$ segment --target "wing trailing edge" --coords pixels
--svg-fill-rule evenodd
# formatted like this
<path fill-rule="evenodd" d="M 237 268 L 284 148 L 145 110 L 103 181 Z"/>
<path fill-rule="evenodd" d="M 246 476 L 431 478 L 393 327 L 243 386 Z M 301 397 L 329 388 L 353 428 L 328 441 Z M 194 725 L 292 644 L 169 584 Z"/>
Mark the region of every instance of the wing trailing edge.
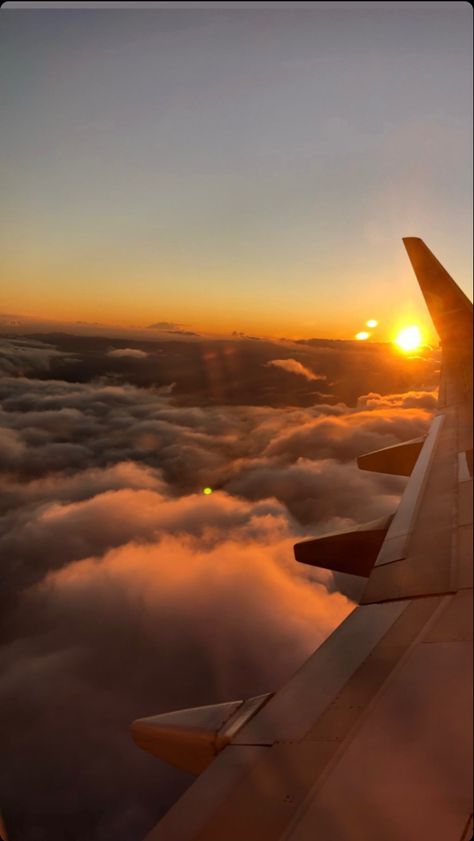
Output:
<path fill-rule="evenodd" d="M 369 577 L 394 515 L 392 515 L 351 528 L 297 543 L 294 547 L 295 558 L 298 562 L 333 571 L 365 577 Z"/>
<path fill-rule="evenodd" d="M 362 470 L 404 476 L 410 476 L 413 470 L 424 443 L 425 437 L 421 436 L 414 439 L 361 455 L 357 459 L 358 467 Z"/>

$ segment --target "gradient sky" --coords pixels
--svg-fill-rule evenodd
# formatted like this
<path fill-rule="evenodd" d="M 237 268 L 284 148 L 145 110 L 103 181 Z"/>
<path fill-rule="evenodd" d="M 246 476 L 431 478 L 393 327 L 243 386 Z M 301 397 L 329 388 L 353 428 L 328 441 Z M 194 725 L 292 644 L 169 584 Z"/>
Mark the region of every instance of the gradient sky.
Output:
<path fill-rule="evenodd" d="M 424 319 L 424 307 L 401 242 L 402 235 L 421 236 L 463 288 L 472 297 L 472 9 L 467 3 L 353 3 L 261 8 L 237 8 L 65 10 L 2 9 L 0 13 L 0 83 L 2 203 L 0 245 L 5 267 L 4 312 L 70 320 L 81 319 L 138 326 L 164 320 L 207 331 L 241 330 L 262 335 L 351 337 L 372 316 L 382 325 L 373 338 L 389 338 L 396 324 Z"/>

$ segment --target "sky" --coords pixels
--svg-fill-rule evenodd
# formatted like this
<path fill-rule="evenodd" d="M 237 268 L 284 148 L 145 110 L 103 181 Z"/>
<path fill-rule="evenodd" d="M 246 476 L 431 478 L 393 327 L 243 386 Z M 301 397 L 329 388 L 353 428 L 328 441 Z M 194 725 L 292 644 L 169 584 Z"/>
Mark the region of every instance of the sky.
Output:
<path fill-rule="evenodd" d="M 401 242 L 402 235 L 421 235 L 467 293 L 471 294 L 472 51 L 471 8 L 467 3 L 306 4 L 292 9 L 279 4 L 262 9 L 228 7 L 89 10 L 2 8 L 0 15 L 0 104 L 2 115 L 2 181 L 1 247 L 7 281 L 2 308 L 5 313 L 136 326 L 164 320 L 211 332 L 242 330 L 264 335 L 349 337 L 371 317 L 380 320 L 377 338 L 387 339 L 395 321 L 425 320 L 423 304 Z"/>

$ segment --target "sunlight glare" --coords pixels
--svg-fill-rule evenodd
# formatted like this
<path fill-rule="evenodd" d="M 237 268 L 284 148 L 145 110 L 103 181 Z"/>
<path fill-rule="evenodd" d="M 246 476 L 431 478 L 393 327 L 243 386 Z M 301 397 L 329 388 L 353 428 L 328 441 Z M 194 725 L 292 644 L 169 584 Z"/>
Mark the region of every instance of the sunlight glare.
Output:
<path fill-rule="evenodd" d="M 374 328 L 378 326 L 378 321 L 375 319 L 370 319 L 366 322 L 366 326 L 370 328 Z"/>
<path fill-rule="evenodd" d="M 415 325 L 411 325 L 402 329 L 395 338 L 395 342 L 403 352 L 408 352 L 413 351 L 420 347 L 422 343 L 422 338 L 420 328 Z"/>
<path fill-rule="evenodd" d="M 370 333 L 366 331 L 361 331 L 356 334 L 355 335 L 355 339 L 359 341 L 363 341 L 368 339 L 370 335 Z"/>

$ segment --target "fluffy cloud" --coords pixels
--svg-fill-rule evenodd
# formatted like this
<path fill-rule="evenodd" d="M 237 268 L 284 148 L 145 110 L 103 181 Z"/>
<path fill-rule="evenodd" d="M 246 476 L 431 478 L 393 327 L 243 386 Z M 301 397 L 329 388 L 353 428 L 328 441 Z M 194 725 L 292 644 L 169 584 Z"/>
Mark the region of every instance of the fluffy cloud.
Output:
<path fill-rule="evenodd" d="M 20 564 L 23 569 L 21 582 L 23 586 L 42 577 L 46 571 L 93 554 L 101 554 L 108 549 L 134 540 L 142 542 L 153 540 L 164 534 L 184 535 L 199 538 L 208 545 L 220 542 L 231 529 L 242 538 L 248 539 L 267 532 L 269 523 L 275 529 L 275 522 L 284 521 L 285 510 L 275 502 L 267 501 L 251 506 L 245 502 L 233 499 L 224 494 L 215 494 L 209 499 L 202 495 L 189 496 L 178 499 L 167 499 L 154 490 L 125 488 L 97 493 L 89 499 L 67 503 L 51 502 L 16 510 L 5 518 L 4 525 L 8 523 L 9 527 L 0 539 L 0 551 L 9 567 L 9 559 L 13 559 L 16 584 L 20 583 Z"/>
<path fill-rule="evenodd" d="M 431 412 L 435 409 L 437 398 L 437 390 L 419 390 L 417 391 L 410 391 L 400 394 L 391 394 L 383 395 L 376 393 L 371 393 L 361 396 L 358 401 L 358 405 L 363 408 L 374 409 L 392 409 L 397 407 L 410 408 L 418 408 L 425 409 Z"/>
<path fill-rule="evenodd" d="M 354 459 L 357 455 L 423 434 L 427 430 L 432 414 L 423 409 L 405 409 L 387 402 L 386 407 L 373 410 L 347 411 L 341 415 L 328 417 L 324 415 L 312 419 L 292 430 L 284 430 L 271 441 L 264 453 L 271 457 L 279 456 L 288 461 L 301 457 L 317 459 L 335 457 L 343 461 Z"/>
<path fill-rule="evenodd" d="M 292 373 L 305 377 L 308 380 L 325 380 L 326 376 L 324 375 L 316 374 L 297 360 L 290 358 L 286 358 L 284 359 L 274 359 L 269 361 L 267 365 L 276 367 L 286 371 Z"/>
<path fill-rule="evenodd" d="M 391 514 L 397 507 L 399 496 L 405 481 L 396 477 L 361 473 L 354 464 L 344 465 L 332 459 L 317 461 L 299 459 L 292 465 L 278 465 L 263 461 L 248 465 L 227 485 L 229 491 L 256 500 L 274 497 L 283 504 L 296 520 L 314 534 L 337 528 L 342 518 L 347 526 Z"/>
<path fill-rule="evenodd" d="M 12 641 L 2 647 L 0 691 L 4 767 L 9 769 L 2 782 L 2 798 L 6 815 L 24 839 L 61 838 L 70 832 L 96 839 L 141 838 L 188 782 L 188 778 L 138 752 L 128 736 L 128 725 L 134 717 L 189 705 L 212 702 L 269 691 L 284 681 L 352 607 L 345 597 L 326 588 L 327 572 L 318 584 L 303 566 L 295 571 L 290 561 L 294 535 L 284 508 L 276 503 L 250 504 L 222 495 L 165 500 L 153 491 L 122 491 L 102 493 L 85 502 L 44 507 L 38 511 L 35 525 L 27 528 L 17 554 L 36 544 L 36 554 L 29 565 L 63 563 L 59 571 L 48 573 L 23 593 L 9 616 L 7 635 Z"/>
<path fill-rule="evenodd" d="M 249 461 L 265 457 L 275 464 L 292 464 L 299 458 L 351 460 L 361 453 L 423 434 L 428 426 L 431 414 L 424 406 L 434 402 L 434 395 L 423 391 L 418 399 L 415 392 L 409 398 L 412 409 L 403 408 L 400 395 L 367 396 L 355 410 L 342 404 L 279 408 L 264 406 L 189 407 L 170 404 L 170 397 L 158 390 L 142 389 L 133 386 L 29 380 L 18 378 L 5 378 L 0 385 L 3 407 L 0 422 L 16 446 L 4 448 L 6 465 L 22 479 L 33 479 L 54 471 L 74 472 L 80 469 L 109 466 L 125 461 L 132 461 L 160 469 L 166 481 L 180 492 L 192 492 L 206 485 L 223 487 L 242 469 L 249 470 Z"/>

